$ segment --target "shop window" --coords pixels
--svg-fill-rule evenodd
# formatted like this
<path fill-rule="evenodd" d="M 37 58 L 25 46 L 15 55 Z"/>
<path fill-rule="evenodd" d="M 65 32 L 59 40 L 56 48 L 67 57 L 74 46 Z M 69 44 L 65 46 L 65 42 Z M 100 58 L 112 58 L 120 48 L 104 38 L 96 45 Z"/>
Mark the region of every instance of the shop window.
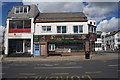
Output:
<path fill-rule="evenodd" d="M 55 44 L 49 44 L 49 51 L 55 51 Z"/>
<path fill-rule="evenodd" d="M 83 33 L 83 25 L 79 25 L 77 26 L 73 26 L 74 28 L 74 33 Z"/>
<path fill-rule="evenodd" d="M 73 42 L 75 41 L 71 42 L 67 41 L 69 42 L 56 42 L 56 49 L 70 49 L 72 53 L 73 52 L 78 52 L 85 51 L 85 43 L 83 42 Z"/>
<path fill-rule="evenodd" d="M 9 23 L 9 29 L 30 29 L 31 27 L 31 20 L 10 20 Z"/>
<path fill-rule="evenodd" d="M 42 31 L 48 32 L 51 31 L 51 26 L 42 26 Z"/>
<path fill-rule="evenodd" d="M 66 33 L 66 26 L 57 26 L 57 33 Z"/>
<path fill-rule="evenodd" d="M 28 13 L 29 7 L 27 6 L 23 7 L 15 7 L 15 14 L 22 13 Z"/>

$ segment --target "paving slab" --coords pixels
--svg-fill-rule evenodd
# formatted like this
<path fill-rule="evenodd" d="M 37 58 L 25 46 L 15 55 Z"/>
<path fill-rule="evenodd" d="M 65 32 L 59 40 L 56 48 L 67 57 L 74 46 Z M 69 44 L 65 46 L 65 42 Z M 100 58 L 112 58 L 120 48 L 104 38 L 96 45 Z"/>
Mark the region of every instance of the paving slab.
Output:
<path fill-rule="evenodd" d="M 90 57 L 90 59 L 85 59 L 85 56 L 84 55 L 78 56 L 55 56 L 41 57 L 43 56 L 39 57 L 3 57 L 2 56 L 1 61 L 75 61 L 88 60 L 105 60 L 114 59 L 118 59 L 119 54 L 115 54 L 109 53 L 111 54 L 107 54 L 103 53 L 105 54 L 92 54 Z"/>

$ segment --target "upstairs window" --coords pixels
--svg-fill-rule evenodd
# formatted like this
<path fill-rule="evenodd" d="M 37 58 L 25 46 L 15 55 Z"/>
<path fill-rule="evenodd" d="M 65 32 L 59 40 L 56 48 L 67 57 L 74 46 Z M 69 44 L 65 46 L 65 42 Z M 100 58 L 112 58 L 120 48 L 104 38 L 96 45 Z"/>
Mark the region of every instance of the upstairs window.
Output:
<path fill-rule="evenodd" d="M 95 33 L 96 32 L 96 28 L 92 26 L 89 26 L 89 32 Z"/>
<path fill-rule="evenodd" d="M 28 13 L 29 7 L 27 6 L 23 7 L 15 7 L 15 12 L 16 14 L 21 13 Z"/>
<path fill-rule="evenodd" d="M 66 33 L 66 26 L 57 26 L 57 33 Z"/>
<path fill-rule="evenodd" d="M 30 29 L 31 27 L 31 20 L 10 20 L 9 24 L 9 28 L 12 29 Z"/>
<path fill-rule="evenodd" d="M 73 26 L 74 28 L 74 33 L 83 33 L 83 25 L 79 25 L 77 26 Z"/>
<path fill-rule="evenodd" d="M 51 31 L 51 26 L 42 26 L 42 31 L 47 32 Z"/>

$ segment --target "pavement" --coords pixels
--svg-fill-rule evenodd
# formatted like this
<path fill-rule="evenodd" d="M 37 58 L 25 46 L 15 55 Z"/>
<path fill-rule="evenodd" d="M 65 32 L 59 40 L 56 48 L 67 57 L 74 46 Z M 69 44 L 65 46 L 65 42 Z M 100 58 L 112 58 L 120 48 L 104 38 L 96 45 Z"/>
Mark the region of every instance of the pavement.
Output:
<path fill-rule="evenodd" d="M 18 62 L 21 61 L 19 62 L 24 61 L 26 62 L 27 61 L 39 61 L 39 62 L 43 61 L 41 62 L 46 61 L 50 62 L 59 61 L 75 61 L 88 60 L 105 60 L 118 59 L 119 54 L 115 54 L 109 53 L 110 54 L 106 53 L 108 54 L 102 53 L 104 54 L 98 53 L 100 54 L 92 54 L 90 57 L 90 59 L 85 59 L 85 56 L 84 55 L 76 56 L 50 56 L 46 57 L 42 56 L 38 57 L 5 57 L 1 56 L 0 59 L 0 61 L 12 61 Z"/>

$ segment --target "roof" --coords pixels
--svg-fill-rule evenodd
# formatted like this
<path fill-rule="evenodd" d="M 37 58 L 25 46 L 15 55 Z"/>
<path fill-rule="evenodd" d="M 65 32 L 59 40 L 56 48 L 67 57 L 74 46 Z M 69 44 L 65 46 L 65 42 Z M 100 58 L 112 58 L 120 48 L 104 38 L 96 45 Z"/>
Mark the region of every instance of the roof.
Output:
<path fill-rule="evenodd" d="M 53 13 L 40 13 L 36 19 L 35 23 L 36 22 L 42 22 L 46 21 L 44 22 L 55 21 L 69 21 L 74 19 L 76 21 L 77 19 L 77 21 L 85 19 L 84 20 L 86 19 L 87 21 L 87 18 L 83 12 L 61 12 L 57 13 L 59 12 L 55 12 Z"/>
<path fill-rule="evenodd" d="M 21 19 L 25 18 L 29 19 L 30 18 L 34 18 L 39 14 L 39 10 L 37 6 L 35 5 L 17 5 L 13 7 L 9 12 L 7 18 L 17 19 Z M 29 7 L 28 13 L 19 13 L 17 14 L 15 13 L 16 7 L 24 7 L 27 6 Z"/>
<path fill-rule="evenodd" d="M 105 37 L 107 37 L 117 34 L 119 31 L 120 33 L 120 30 L 112 32 L 111 33 L 106 35 Z"/>

